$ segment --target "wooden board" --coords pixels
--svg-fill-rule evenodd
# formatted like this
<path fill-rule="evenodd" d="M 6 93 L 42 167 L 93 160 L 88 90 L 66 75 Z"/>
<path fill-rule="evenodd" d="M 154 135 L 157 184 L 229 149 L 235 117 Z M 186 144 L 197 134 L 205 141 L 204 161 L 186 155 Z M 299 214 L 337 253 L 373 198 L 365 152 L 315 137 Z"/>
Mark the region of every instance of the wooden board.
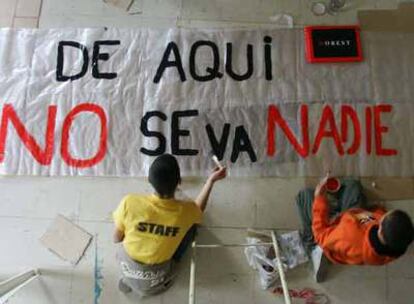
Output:
<path fill-rule="evenodd" d="M 398 9 L 394 10 L 362 10 L 358 11 L 358 17 L 361 29 L 365 31 L 398 32 L 414 32 L 414 3 L 401 3 Z"/>

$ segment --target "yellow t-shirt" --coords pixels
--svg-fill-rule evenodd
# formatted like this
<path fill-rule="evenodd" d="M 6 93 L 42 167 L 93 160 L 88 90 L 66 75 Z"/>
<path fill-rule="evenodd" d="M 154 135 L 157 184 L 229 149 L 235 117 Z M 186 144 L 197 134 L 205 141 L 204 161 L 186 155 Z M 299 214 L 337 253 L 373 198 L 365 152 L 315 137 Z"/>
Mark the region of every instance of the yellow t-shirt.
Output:
<path fill-rule="evenodd" d="M 113 214 L 114 221 L 117 228 L 125 233 L 123 244 L 126 251 L 131 258 L 139 262 L 146 264 L 158 264 L 170 260 L 189 229 L 195 224 L 201 223 L 202 216 L 202 212 L 194 202 L 171 199 L 162 199 L 155 195 L 145 195 L 131 194 L 124 197 L 117 209 Z"/>

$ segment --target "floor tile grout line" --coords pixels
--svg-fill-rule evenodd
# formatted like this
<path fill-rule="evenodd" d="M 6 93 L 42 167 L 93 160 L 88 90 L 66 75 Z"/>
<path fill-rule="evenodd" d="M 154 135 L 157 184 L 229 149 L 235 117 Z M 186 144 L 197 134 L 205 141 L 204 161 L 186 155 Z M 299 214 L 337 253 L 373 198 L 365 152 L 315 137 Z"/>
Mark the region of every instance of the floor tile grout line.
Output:
<path fill-rule="evenodd" d="M 39 7 L 38 7 L 36 15 L 27 16 L 23 15 L 18 15 L 17 8 L 18 4 L 20 0 L 15 0 L 15 4 L 14 13 L 13 17 L 20 18 L 38 18 L 40 15 L 41 9 L 43 4 L 43 0 L 40 0 Z"/>
<path fill-rule="evenodd" d="M 15 16 L 15 18 L 22 19 L 37 19 L 37 17 L 35 16 Z"/>
<path fill-rule="evenodd" d="M 43 1 L 45 0 L 41 0 L 38 13 L 37 22 L 37 28 L 39 28 L 40 20 L 41 13 L 43 8 Z"/>
<path fill-rule="evenodd" d="M 227 226 L 205 225 L 201 225 L 200 228 L 203 229 L 220 229 L 243 230 L 249 229 L 264 230 L 299 230 L 298 228 L 286 227 L 263 227 L 241 226 Z M 16 219 L 40 220 L 52 220 L 56 217 L 36 217 L 26 216 L 14 215 L 16 216 L 10 215 L 0 215 L 0 218 L 11 219 L 15 218 Z M 106 219 L 102 220 L 96 219 L 83 219 L 80 217 L 75 217 L 75 220 L 78 220 L 80 222 L 104 223 L 105 223 L 109 224 L 114 222 L 111 220 Z"/>
<path fill-rule="evenodd" d="M 69 302 L 70 304 L 72 303 L 73 291 L 73 285 L 74 273 L 75 269 L 73 266 L 70 274 L 70 278 L 69 295 Z"/>
<path fill-rule="evenodd" d="M 16 14 L 18 2 L 20 0 L 15 0 L 14 5 L 12 16 L 12 23 L 11 25 L 14 29 L 15 23 Z"/>
<path fill-rule="evenodd" d="M 261 230 L 265 230 L 292 231 L 299 230 L 298 228 L 284 227 L 254 227 L 248 226 L 250 227 L 230 226 L 214 226 L 216 225 L 208 226 L 203 225 L 198 228 L 201 229 L 212 229 L 235 230 L 245 230 L 250 229 Z M 28 220 L 49 221 L 54 219 L 56 217 L 38 217 L 22 216 L 18 216 L 0 215 L 0 220 L 1 218 L 8 219 L 18 219 L 22 220 L 24 219 Z M 114 222 L 111 220 L 104 220 L 84 219 L 76 217 L 73 219 L 77 224 L 84 223 L 96 223 L 107 224 L 111 224 Z M 71 220 L 73 220 L 69 216 L 65 216 Z"/>
<path fill-rule="evenodd" d="M 80 221 L 82 205 L 82 191 L 79 191 L 78 194 L 78 201 L 77 208 L 76 212 L 77 212 L 76 216 L 77 222 L 79 225 Z"/>

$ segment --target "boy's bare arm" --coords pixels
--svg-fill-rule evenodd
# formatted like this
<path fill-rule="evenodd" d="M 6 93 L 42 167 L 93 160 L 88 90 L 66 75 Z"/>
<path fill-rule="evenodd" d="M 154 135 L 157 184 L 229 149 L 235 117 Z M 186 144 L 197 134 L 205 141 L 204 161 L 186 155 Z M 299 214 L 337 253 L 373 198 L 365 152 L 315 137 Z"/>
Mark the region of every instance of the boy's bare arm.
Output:
<path fill-rule="evenodd" d="M 217 167 L 209 177 L 203 187 L 201 191 L 197 197 L 195 201 L 199 208 L 203 211 L 205 210 L 209 197 L 210 194 L 215 182 L 219 180 L 224 179 L 226 176 L 226 169 L 225 167 L 219 168 Z"/>

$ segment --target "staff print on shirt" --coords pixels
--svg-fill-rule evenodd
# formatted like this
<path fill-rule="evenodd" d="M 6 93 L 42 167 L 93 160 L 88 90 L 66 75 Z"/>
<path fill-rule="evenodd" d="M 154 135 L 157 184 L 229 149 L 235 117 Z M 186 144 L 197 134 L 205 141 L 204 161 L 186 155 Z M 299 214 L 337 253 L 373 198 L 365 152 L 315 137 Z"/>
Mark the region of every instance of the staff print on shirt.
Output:
<path fill-rule="evenodd" d="M 167 226 L 162 225 L 153 223 L 139 222 L 137 226 L 137 230 L 141 232 L 146 232 L 151 233 L 157 235 L 166 236 L 170 236 L 174 237 L 178 234 L 180 229 L 179 227 Z"/>

